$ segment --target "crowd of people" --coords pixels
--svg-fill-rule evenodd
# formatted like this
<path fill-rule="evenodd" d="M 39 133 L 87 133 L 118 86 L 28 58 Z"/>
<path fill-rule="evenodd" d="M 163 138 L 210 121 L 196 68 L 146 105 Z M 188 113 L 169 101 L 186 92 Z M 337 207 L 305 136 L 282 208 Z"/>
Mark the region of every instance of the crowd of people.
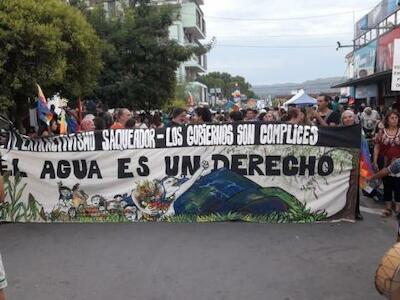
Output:
<path fill-rule="evenodd" d="M 364 104 L 357 107 L 349 105 L 339 105 L 338 101 L 333 100 L 330 96 L 322 94 L 317 99 L 317 105 L 313 107 L 291 107 L 287 108 L 279 107 L 269 107 L 259 110 L 250 108 L 246 109 L 234 109 L 229 112 L 225 111 L 213 111 L 206 107 L 200 107 L 187 109 L 176 108 L 167 113 L 159 110 L 148 112 L 138 112 L 123 108 L 110 111 L 100 102 L 89 101 L 83 104 L 81 110 L 66 109 L 64 117 L 67 123 L 68 133 L 72 133 L 108 129 L 133 129 L 160 128 L 190 124 L 221 123 L 250 122 L 286 122 L 291 124 L 329 126 L 350 126 L 360 122 L 364 137 L 369 141 L 370 149 L 373 154 L 371 158 L 376 171 L 383 169 L 400 157 L 400 148 L 399 107 L 395 105 L 386 111 L 382 108 L 377 110 Z M 386 208 L 383 216 L 389 216 L 394 213 L 400 213 L 400 178 L 389 176 L 383 179 Z M 56 113 L 53 106 L 51 112 L 53 117 L 48 124 L 39 120 L 38 129 L 31 128 L 28 135 L 32 137 L 46 137 L 60 134 L 61 122 L 61 116 Z M 392 208 L 392 202 L 393 194 L 397 204 L 393 212 Z"/>
<path fill-rule="evenodd" d="M 138 112 L 132 111 L 126 108 L 121 108 L 111 111 L 107 110 L 103 104 L 89 101 L 84 105 L 81 111 L 69 109 L 65 109 L 65 122 L 67 123 L 68 133 L 72 133 L 106 129 L 159 128 L 189 124 L 216 123 L 253 122 L 285 122 L 296 124 L 326 126 L 338 126 L 344 123 L 341 117 L 341 112 L 333 108 L 333 100 L 327 95 L 322 95 L 318 97 L 318 106 L 303 108 L 290 107 L 286 109 L 282 107 L 269 107 L 259 110 L 250 108 L 242 110 L 239 109 L 228 112 L 220 111 L 213 111 L 206 107 L 200 107 L 188 109 L 176 108 L 169 112 L 165 112 L 157 110 L 150 112 Z M 37 128 L 30 127 L 26 132 L 30 137 L 46 137 L 60 134 L 61 122 L 61 116 L 55 112 L 55 108 L 53 105 L 50 110 L 53 117 L 48 123 L 39 120 Z M 358 113 L 357 120 L 362 122 L 366 132 L 371 135 L 372 128 L 375 128 L 381 118 L 379 114 L 368 106 L 363 112 Z M 343 110 L 342 115 L 349 112 Z M 358 112 L 352 110 L 355 114 Z"/>
<path fill-rule="evenodd" d="M 200 107 L 188 109 L 176 108 L 168 113 L 161 111 L 143 112 L 137 112 L 122 108 L 111 111 L 107 110 L 103 104 L 87 101 L 80 112 L 76 110 L 66 110 L 66 118 L 68 125 L 68 133 L 81 132 L 108 129 L 133 129 L 160 128 L 190 124 L 221 123 L 250 122 L 286 122 L 291 124 L 327 126 L 350 126 L 360 122 L 363 134 L 369 142 L 372 155 L 371 160 L 376 171 L 387 168 L 400 157 L 400 132 L 398 107 L 394 106 L 385 113 L 383 109 L 379 111 L 363 104 L 358 107 L 340 105 L 329 96 L 321 94 L 317 99 L 317 105 L 313 107 L 291 107 L 287 108 L 279 107 L 269 107 L 259 110 L 249 108 L 243 110 L 237 109 L 229 112 L 213 111 L 206 107 Z M 383 178 L 384 193 L 383 197 L 386 204 L 386 208 L 383 214 L 386 217 L 400 213 L 400 178 L 392 175 Z M 52 106 L 51 110 L 53 117 L 49 124 L 41 122 L 38 130 L 30 129 L 30 137 L 46 137 L 60 134 L 60 117 Z M 362 219 L 361 214 L 357 210 L 357 218 Z M 394 198 L 396 204 L 392 207 Z"/>

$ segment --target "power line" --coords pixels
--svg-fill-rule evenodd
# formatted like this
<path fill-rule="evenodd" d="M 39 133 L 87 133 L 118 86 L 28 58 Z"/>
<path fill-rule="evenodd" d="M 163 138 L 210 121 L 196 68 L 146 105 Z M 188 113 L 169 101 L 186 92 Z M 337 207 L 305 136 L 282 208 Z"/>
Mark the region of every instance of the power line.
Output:
<path fill-rule="evenodd" d="M 303 49 L 312 48 L 335 48 L 335 46 L 329 45 L 293 45 L 277 46 L 257 45 L 241 45 L 223 44 L 216 44 L 215 47 L 237 48 L 255 48 L 274 49 L 300 49 L 305 48 Z"/>
<path fill-rule="evenodd" d="M 224 21 L 251 22 L 278 22 L 282 21 L 299 20 L 312 19 L 337 16 L 352 14 L 354 13 L 354 10 L 350 11 L 349 11 L 337 13 L 323 14 L 319 15 L 301 16 L 294 17 L 280 18 L 238 18 L 234 17 L 212 16 L 205 16 L 206 18 Z M 191 14 L 180 13 L 183 15 L 190 15 L 188 16 L 196 17 L 195 15 Z M 360 9 L 359 11 L 369 10 L 372 8 L 366 8 L 364 9 Z"/>
<path fill-rule="evenodd" d="M 300 83 L 294 83 L 292 84 L 288 83 L 266 84 L 260 84 L 252 85 L 252 88 L 261 89 L 268 89 L 266 88 L 273 89 L 279 89 L 296 88 L 303 87 L 316 88 L 324 85 L 328 85 L 335 84 L 336 80 L 332 82 L 312 83 L 308 83 L 304 82 Z M 344 80 L 347 77 L 339 77 Z"/>
<path fill-rule="evenodd" d="M 272 35 L 248 35 L 244 36 L 232 35 L 217 35 L 217 38 L 229 38 L 229 37 L 242 39 L 243 38 L 276 38 L 297 37 L 303 37 L 308 38 L 306 37 L 327 38 L 341 36 L 353 35 L 353 32 L 344 32 L 342 33 L 326 34 L 328 33 L 321 34 L 292 34 Z"/>
<path fill-rule="evenodd" d="M 329 17 L 345 15 L 351 14 L 354 12 L 345 12 L 341 13 L 329 14 L 322 15 L 308 16 L 300 17 L 280 18 L 271 18 L 267 19 L 259 18 L 234 18 L 226 17 L 206 16 L 206 18 L 207 18 L 219 20 L 230 21 L 236 21 L 240 22 L 244 21 L 259 22 L 276 22 L 283 21 L 298 20 L 311 19 Z"/>

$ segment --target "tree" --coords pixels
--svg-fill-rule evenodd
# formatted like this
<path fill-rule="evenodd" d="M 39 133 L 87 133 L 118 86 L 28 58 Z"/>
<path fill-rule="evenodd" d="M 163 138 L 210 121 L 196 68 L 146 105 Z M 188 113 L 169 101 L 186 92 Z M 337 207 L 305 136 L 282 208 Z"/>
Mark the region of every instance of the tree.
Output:
<path fill-rule="evenodd" d="M 232 93 L 236 90 L 237 83 L 241 92 L 241 93 L 245 95 L 249 98 L 259 98 L 251 89 L 251 84 L 247 82 L 244 77 L 238 76 L 233 76 L 227 73 L 213 72 L 206 75 L 201 76 L 198 80 L 202 83 L 206 85 L 209 89 L 216 88 L 222 88 L 222 93 L 224 98 L 228 99 L 232 97 Z"/>
<path fill-rule="evenodd" d="M 4 110 L 12 106 L 16 106 L 19 116 L 28 104 L 27 98 L 36 94 L 36 83 L 40 84 L 47 94 L 58 91 L 70 97 L 75 97 L 91 93 L 101 69 L 101 53 L 98 47 L 100 41 L 95 32 L 79 11 L 59 0 L 1 0 L 0 8 L 0 109 Z"/>
<path fill-rule="evenodd" d="M 130 5 L 124 6 L 122 14 L 115 16 L 107 16 L 101 5 L 93 10 L 85 10 L 88 20 L 96 30 L 98 34 L 105 42 L 105 51 L 103 57 L 105 67 L 101 75 L 98 87 L 95 92 L 96 97 L 114 107 L 126 107 L 138 109 L 156 109 L 175 97 L 176 77 L 176 70 L 182 62 L 186 61 L 195 53 L 206 51 L 205 47 L 187 47 L 179 45 L 176 41 L 169 39 L 169 28 L 178 16 L 178 6 L 168 5 L 151 5 L 148 0 L 130 1 Z"/>

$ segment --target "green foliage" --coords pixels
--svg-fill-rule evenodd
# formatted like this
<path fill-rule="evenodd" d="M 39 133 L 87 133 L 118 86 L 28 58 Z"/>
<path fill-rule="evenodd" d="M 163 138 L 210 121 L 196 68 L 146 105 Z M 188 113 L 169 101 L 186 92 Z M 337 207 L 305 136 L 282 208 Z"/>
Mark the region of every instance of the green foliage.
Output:
<path fill-rule="evenodd" d="M 21 186 L 21 179 L 19 176 L 15 177 L 12 183 L 7 175 L 4 179 L 5 190 L 10 200 L 9 202 L 0 203 L 0 220 L 3 220 L 13 222 L 18 222 L 22 221 L 27 222 L 42 220 L 46 221 L 46 217 L 43 208 L 35 199 L 30 193 L 28 197 L 28 201 L 26 205 L 22 200 L 22 195 L 27 185 L 26 183 Z"/>
<path fill-rule="evenodd" d="M 199 51 L 199 47 L 185 47 L 180 45 L 175 41 L 169 39 L 169 27 L 178 16 L 178 6 L 166 5 L 151 5 L 146 1 L 138 1 L 140 5 L 124 6 L 123 17 L 107 17 L 102 7 L 86 12 L 87 18 L 105 43 L 103 57 L 105 67 L 101 75 L 98 87 L 95 92 L 96 97 L 106 102 L 113 107 L 128 107 L 138 109 L 155 109 L 159 108 L 168 101 L 174 99 L 176 83 L 176 70 L 181 63 L 189 59 L 195 52 Z"/>
<path fill-rule="evenodd" d="M 247 82 L 244 77 L 238 76 L 233 76 L 227 73 L 213 72 L 206 75 L 199 77 L 198 81 L 206 85 L 209 89 L 214 88 L 221 88 L 222 90 L 223 97 L 227 99 L 232 97 L 232 93 L 236 90 L 236 84 L 239 84 L 239 86 L 241 93 L 246 95 L 249 98 L 259 98 L 251 89 L 251 84 Z"/>
<path fill-rule="evenodd" d="M 282 213 L 273 213 L 266 215 L 246 215 L 231 212 L 227 214 L 213 214 L 204 216 L 186 215 L 179 215 L 166 218 L 165 222 L 174 223 L 200 223 L 223 222 L 246 222 L 250 223 L 273 224 L 298 223 L 298 224 L 313 223 L 325 220 L 328 215 L 324 212 L 319 212 L 313 213 L 303 205 L 299 205 L 296 207 L 292 207 L 288 212 Z"/>
<path fill-rule="evenodd" d="M 5 109 L 16 102 L 20 109 L 27 105 L 27 98 L 37 93 L 35 83 L 40 84 L 48 94 L 57 91 L 62 91 L 63 95 L 74 96 L 89 94 L 94 86 L 101 69 L 101 55 L 99 47 L 100 41 L 94 31 L 79 11 L 59 0 L 1 0 L 0 8 L 0 109 Z"/>

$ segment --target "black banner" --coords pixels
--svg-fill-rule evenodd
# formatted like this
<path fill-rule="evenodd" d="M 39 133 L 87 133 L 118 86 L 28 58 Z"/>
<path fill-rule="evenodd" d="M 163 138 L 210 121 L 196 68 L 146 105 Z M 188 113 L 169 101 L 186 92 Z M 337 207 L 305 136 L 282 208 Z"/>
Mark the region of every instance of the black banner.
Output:
<path fill-rule="evenodd" d="M 33 139 L 10 133 L 7 149 L 14 150 L 36 152 L 60 152 L 115 151 L 141 149 L 154 149 L 188 147 L 219 146 L 281 145 L 298 145 L 324 147 L 360 148 L 361 140 L 361 127 L 357 125 L 349 127 L 322 127 L 281 123 L 237 123 L 233 124 L 215 124 L 191 125 L 158 129 L 134 129 L 108 130 L 80 133 L 67 136 L 61 136 Z"/>

